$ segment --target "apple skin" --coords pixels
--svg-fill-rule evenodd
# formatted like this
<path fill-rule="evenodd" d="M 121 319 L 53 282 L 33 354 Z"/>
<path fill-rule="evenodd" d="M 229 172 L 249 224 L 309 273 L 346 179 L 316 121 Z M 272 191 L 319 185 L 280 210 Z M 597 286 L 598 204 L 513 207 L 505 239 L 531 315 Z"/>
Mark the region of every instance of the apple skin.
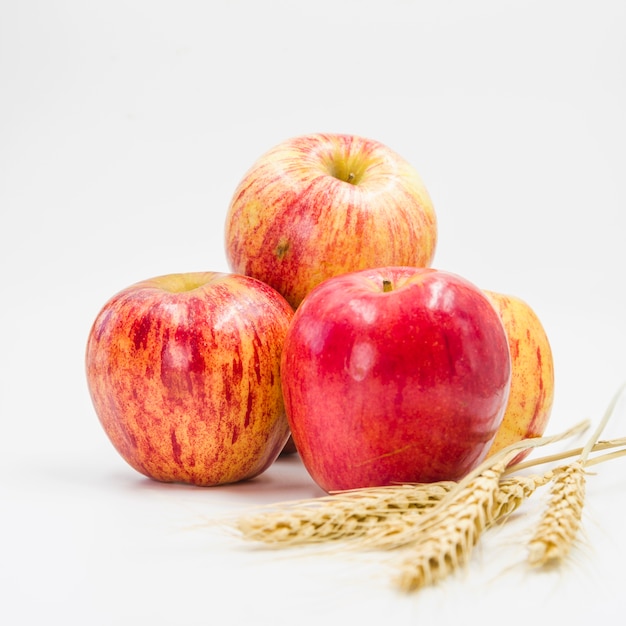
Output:
<path fill-rule="evenodd" d="M 458 275 L 428 268 L 388 267 L 349 273 L 326 280 L 309 293 L 296 311 L 285 340 L 281 361 L 282 388 L 293 440 L 303 462 L 314 481 L 326 492 L 399 483 L 458 480 L 484 459 L 501 422 L 508 396 L 510 380 L 510 361 L 507 337 L 497 312 L 480 289 Z M 391 290 L 385 291 L 385 280 Z"/>
<path fill-rule="evenodd" d="M 241 481 L 259 475 L 273 463 L 289 436 L 280 383 L 280 353 L 294 311 L 280 294 L 263 283 L 249 277 L 213 272 L 192 272 L 161 276 L 134 284 L 115 295 L 104 305 L 94 321 L 88 337 L 85 360 L 88 386 L 97 416 L 116 450 L 135 470 L 158 481 L 210 486 Z"/>
<path fill-rule="evenodd" d="M 503 420 L 488 454 L 489 457 L 503 448 L 525 438 L 542 437 L 549 421 L 553 404 L 555 383 L 553 355 L 547 333 L 536 313 L 528 303 L 516 296 L 488 291 L 484 292 L 499 313 L 508 337 L 512 370 L 509 397 Z M 531 449 L 522 452 L 512 460 L 511 464 L 520 462 L 530 454 Z"/>
<path fill-rule="evenodd" d="M 274 287 L 296 308 L 304 297 L 315 285 L 332 276 L 362 269 L 393 265 L 429 266 L 434 255 L 437 238 L 436 217 L 431 199 L 419 175 L 407 161 L 380 142 L 353 135 L 320 133 L 294 137 L 279 144 L 259 158 L 248 171 L 234 192 L 225 221 L 225 248 L 229 267 L 235 272 L 255 277 Z"/>

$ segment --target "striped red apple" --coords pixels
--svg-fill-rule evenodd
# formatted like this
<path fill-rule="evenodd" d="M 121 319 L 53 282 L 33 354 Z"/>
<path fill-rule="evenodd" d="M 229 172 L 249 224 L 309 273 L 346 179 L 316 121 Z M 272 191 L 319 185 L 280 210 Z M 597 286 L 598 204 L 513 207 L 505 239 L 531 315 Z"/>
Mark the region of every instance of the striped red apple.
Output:
<path fill-rule="evenodd" d="M 526 438 L 539 437 L 543 435 L 549 421 L 553 405 L 555 384 L 553 356 L 549 339 L 545 329 L 535 310 L 524 300 L 516 296 L 489 291 L 485 292 L 502 319 L 509 343 L 512 370 L 510 393 L 502 423 L 487 456 L 491 456 L 506 446 Z M 527 449 L 512 459 L 511 464 L 518 463 L 530 454 L 531 449 Z"/>
<path fill-rule="evenodd" d="M 281 390 L 280 356 L 293 311 L 284 298 L 268 285 L 249 277 L 222 273 L 201 272 L 161 276 L 132 285 L 115 295 L 102 307 L 89 333 L 86 351 L 86 373 L 89 390 L 99 420 L 116 450 L 135 470 L 155 480 L 207 486 L 237 482 L 259 475 L 274 462 L 289 436 Z"/>
<path fill-rule="evenodd" d="M 262 155 L 247 172 L 234 192 L 225 223 L 225 245 L 227 258 L 231 271 L 256 277 L 275 288 L 296 308 L 312 288 L 329 277 L 361 269 L 393 265 L 428 266 L 433 258 L 437 237 L 436 217 L 431 199 L 418 173 L 405 159 L 381 142 L 354 135 L 321 133 L 299 136 L 286 140 Z"/>

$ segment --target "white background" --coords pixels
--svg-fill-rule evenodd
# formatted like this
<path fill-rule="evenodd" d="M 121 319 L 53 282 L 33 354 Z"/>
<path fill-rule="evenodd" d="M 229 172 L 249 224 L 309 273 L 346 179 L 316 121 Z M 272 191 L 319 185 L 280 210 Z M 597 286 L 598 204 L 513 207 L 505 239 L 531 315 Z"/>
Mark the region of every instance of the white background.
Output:
<path fill-rule="evenodd" d="M 582 624 L 623 614 L 626 476 L 624 459 L 600 465 L 589 481 L 581 543 L 563 569 L 533 572 L 525 566 L 525 542 L 544 497 L 538 494 L 521 515 L 483 537 L 466 571 L 439 586 L 408 597 L 395 591 L 392 570 L 381 555 L 301 554 L 258 551 L 209 522 L 259 504 L 320 495 L 296 457 L 278 463 L 255 482 L 208 490 L 156 484 L 138 475 L 118 457 L 99 426 L 87 394 L 82 360 L 88 330 L 99 308 L 114 292 L 138 280 L 180 270 L 227 270 L 222 243 L 224 217 L 233 190 L 249 166 L 263 152 L 288 136 L 317 131 L 355 132 L 385 142 L 418 168 L 431 194 L 439 220 L 439 243 L 434 266 L 460 273 L 482 287 L 526 298 L 543 320 L 554 350 L 557 388 L 550 433 L 586 418 L 598 421 L 616 389 L 626 378 L 625 233 L 626 177 L 626 4 L 622 0 L 522 1 L 317 0 L 313 2 L 114 0 L 104 2 L 4 0 L 0 3 L 0 251 L 2 282 L 0 314 L 0 621 L 5 624 L 303 624 L 528 623 Z M 622 402 L 605 435 L 626 436 L 626 407 Z"/>

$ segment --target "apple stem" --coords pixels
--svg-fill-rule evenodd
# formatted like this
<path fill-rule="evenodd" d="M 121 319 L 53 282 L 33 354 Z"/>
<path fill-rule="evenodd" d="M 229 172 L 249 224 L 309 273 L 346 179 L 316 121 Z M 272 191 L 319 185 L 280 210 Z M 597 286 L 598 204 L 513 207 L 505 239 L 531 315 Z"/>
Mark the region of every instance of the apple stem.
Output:
<path fill-rule="evenodd" d="M 348 175 L 347 182 L 351 183 L 353 182 L 355 178 L 355 174 L 352 172 L 351 171 Z"/>
<path fill-rule="evenodd" d="M 393 289 L 391 281 L 387 279 L 383 279 L 383 292 L 389 292 Z"/>

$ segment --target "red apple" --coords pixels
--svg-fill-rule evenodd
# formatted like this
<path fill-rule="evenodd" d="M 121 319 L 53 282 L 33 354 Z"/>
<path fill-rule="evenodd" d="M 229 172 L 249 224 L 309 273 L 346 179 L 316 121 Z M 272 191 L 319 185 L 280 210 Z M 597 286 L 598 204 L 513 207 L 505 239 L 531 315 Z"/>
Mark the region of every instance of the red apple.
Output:
<path fill-rule="evenodd" d="M 228 262 L 233 271 L 255 277 L 274 287 L 296 308 L 307 293 L 323 280 L 335 275 L 367 268 L 391 265 L 428 266 L 433 258 L 437 236 L 436 217 L 430 197 L 419 175 L 408 162 L 385 145 L 370 139 L 346 134 L 313 134 L 292 138 L 278 145 L 259 158 L 248 171 L 234 193 L 225 223 L 225 245 Z"/>
<path fill-rule="evenodd" d="M 244 276 L 209 272 L 165 275 L 132 285 L 111 298 L 98 314 L 89 334 L 86 352 L 86 372 L 88 385 L 95 409 L 103 428 L 120 455 L 137 471 L 156 480 L 206 486 L 237 482 L 260 474 L 274 462 L 289 436 L 280 383 L 280 354 L 293 311 L 281 295 L 260 281 Z"/>
<path fill-rule="evenodd" d="M 284 399 L 293 438 L 307 471 L 322 489 L 331 491 L 401 483 L 458 480 L 484 459 L 501 422 L 508 397 L 511 371 L 507 337 L 498 313 L 481 290 L 462 277 L 430 268 L 389 267 L 350 273 L 329 279 L 310 292 L 297 310 L 285 340 L 281 368 Z"/>

